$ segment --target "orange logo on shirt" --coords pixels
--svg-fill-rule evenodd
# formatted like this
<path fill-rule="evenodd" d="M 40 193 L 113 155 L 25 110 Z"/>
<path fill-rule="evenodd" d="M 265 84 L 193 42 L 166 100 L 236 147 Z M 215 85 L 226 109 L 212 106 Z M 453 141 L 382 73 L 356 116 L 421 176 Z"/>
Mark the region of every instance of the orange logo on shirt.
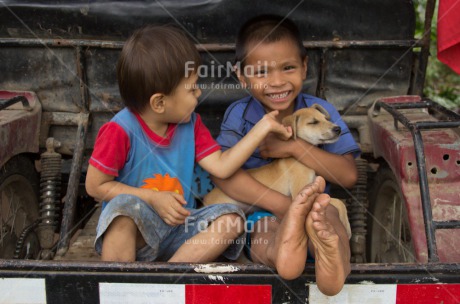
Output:
<path fill-rule="evenodd" d="M 178 178 L 172 177 L 167 173 L 164 176 L 160 174 L 154 174 L 154 178 L 146 178 L 144 181 L 145 184 L 141 186 L 141 188 L 150 189 L 156 191 L 166 191 L 175 192 L 179 194 L 183 195 L 184 192 L 181 184 Z"/>

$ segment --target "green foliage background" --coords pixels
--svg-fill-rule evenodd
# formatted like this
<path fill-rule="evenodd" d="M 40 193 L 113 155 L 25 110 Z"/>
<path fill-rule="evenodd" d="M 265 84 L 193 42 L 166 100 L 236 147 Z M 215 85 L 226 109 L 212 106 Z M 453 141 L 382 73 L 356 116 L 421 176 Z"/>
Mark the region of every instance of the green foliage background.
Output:
<path fill-rule="evenodd" d="M 438 6 L 439 0 L 436 3 L 436 8 L 433 16 L 433 20 L 431 28 L 431 38 L 430 55 L 426 75 L 424 90 L 424 95 L 441 104 L 451 109 L 460 110 L 460 76 L 437 59 L 437 28 Z M 424 34 L 424 25 L 426 0 L 414 0 L 417 18 L 416 29 L 416 38 L 421 38 Z"/>

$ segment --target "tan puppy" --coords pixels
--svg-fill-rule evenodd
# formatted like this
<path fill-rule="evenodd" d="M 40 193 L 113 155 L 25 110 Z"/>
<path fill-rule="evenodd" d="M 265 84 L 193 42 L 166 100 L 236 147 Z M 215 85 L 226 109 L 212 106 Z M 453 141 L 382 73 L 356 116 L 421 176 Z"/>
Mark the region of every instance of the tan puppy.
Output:
<path fill-rule="evenodd" d="M 305 185 L 312 183 L 315 177 L 315 172 L 293 158 L 276 159 L 269 164 L 258 168 L 247 170 L 252 176 L 260 182 L 268 187 L 286 195 L 290 195 L 294 198 Z M 331 143 L 337 140 L 341 132 L 341 128 L 329 121 L 329 114 L 324 108 L 315 103 L 312 107 L 301 109 L 283 119 L 283 124 L 292 127 L 294 139 L 300 138 L 314 145 L 326 143 Z M 238 205 L 247 213 L 260 209 L 257 207 L 238 202 L 230 198 L 219 189 L 215 187 L 204 199 L 204 205 L 208 205 L 222 203 L 232 203 Z"/>

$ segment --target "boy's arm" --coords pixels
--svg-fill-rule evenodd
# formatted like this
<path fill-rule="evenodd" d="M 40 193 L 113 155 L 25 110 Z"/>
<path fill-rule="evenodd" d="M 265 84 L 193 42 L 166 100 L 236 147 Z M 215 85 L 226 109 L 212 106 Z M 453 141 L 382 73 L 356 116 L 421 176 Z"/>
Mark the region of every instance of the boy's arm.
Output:
<path fill-rule="evenodd" d="M 109 175 L 102 172 L 93 166 L 89 165 L 85 184 L 87 193 L 91 196 L 100 201 L 108 201 L 121 194 L 130 194 L 136 196 L 153 207 L 158 213 L 161 218 L 169 225 L 173 226 L 185 223 L 185 218 L 191 213 L 185 208 L 186 202 L 182 196 L 176 193 L 163 191 L 154 191 L 150 189 L 146 189 L 134 187 L 124 184 L 114 180 L 114 176 Z"/>
<path fill-rule="evenodd" d="M 271 212 L 278 218 L 281 219 L 291 204 L 291 198 L 267 187 L 259 182 L 244 170 L 240 169 L 232 176 L 226 179 L 221 179 L 211 176 L 211 178 L 215 185 L 219 187 L 226 194 L 236 200 L 250 205 L 254 205 Z"/>
<path fill-rule="evenodd" d="M 278 111 L 274 111 L 267 114 L 234 146 L 224 152 L 219 150 L 205 157 L 199 161 L 200 166 L 202 167 L 212 175 L 219 178 L 228 178 L 242 166 L 256 149 L 263 140 L 270 132 L 274 132 L 287 139 L 292 135 L 292 131 L 289 127 L 285 127 L 276 120 L 276 115 L 278 115 Z"/>
<path fill-rule="evenodd" d="M 353 187 L 357 180 L 357 171 L 353 155 L 351 153 L 342 155 L 332 153 L 319 148 L 300 139 L 287 141 L 280 139 L 275 136 L 268 136 L 259 148 L 262 156 L 267 157 L 276 158 L 293 157 L 315 171 L 317 175 L 323 176 L 329 182 L 348 188 Z"/>

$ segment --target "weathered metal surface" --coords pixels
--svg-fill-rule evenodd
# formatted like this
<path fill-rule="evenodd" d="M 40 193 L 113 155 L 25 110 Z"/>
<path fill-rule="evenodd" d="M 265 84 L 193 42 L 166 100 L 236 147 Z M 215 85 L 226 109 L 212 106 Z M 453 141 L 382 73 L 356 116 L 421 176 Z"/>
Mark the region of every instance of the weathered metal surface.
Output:
<path fill-rule="evenodd" d="M 63 48 L 56 50 L 50 48 L 40 47 L 2 47 L 0 50 L 0 69 L 2 72 L 0 75 L 0 88 L 3 90 L 18 90 L 31 91 L 36 94 L 42 105 L 43 111 L 71 112 L 76 113 L 80 112 L 78 105 L 81 103 L 79 79 L 76 70 L 76 54 L 74 50 L 69 48 Z"/>
<path fill-rule="evenodd" d="M 44 112 L 42 115 L 42 119 L 40 129 L 40 147 L 45 147 L 45 144 L 48 137 L 59 138 L 61 139 L 61 146 L 57 150 L 60 154 L 72 155 L 75 145 L 75 132 L 74 128 L 83 122 L 88 120 L 88 114 L 82 113 L 54 112 Z M 63 131 L 58 134 L 58 130 Z"/>
<path fill-rule="evenodd" d="M 74 222 L 75 218 L 76 205 L 77 201 L 80 179 L 84 159 L 85 145 L 89 121 L 88 120 L 88 115 L 86 115 L 86 119 L 81 122 L 78 126 L 76 137 L 76 143 L 69 177 L 67 190 L 64 199 L 64 206 L 63 215 L 60 233 L 60 237 L 57 249 L 57 254 L 62 256 L 67 251 L 72 233 L 75 226 L 76 226 Z"/>
<path fill-rule="evenodd" d="M 429 0 L 426 2 L 425 13 L 425 20 L 423 34 L 422 38 L 420 40 L 422 46 L 419 57 L 417 63 L 417 68 L 415 71 L 416 75 L 413 79 L 413 82 L 411 87 L 410 94 L 418 95 L 423 97 L 423 90 L 428 63 L 428 59 L 430 55 L 430 51 L 432 20 L 435 9 L 436 0 Z"/>
<path fill-rule="evenodd" d="M 182 2 L 178 6 L 176 2 L 167 1 L 163 4 L 146 1 L 120 1 L 108 3 L 83 3 L 79 1 L 69 1 L 64 5 L 42 1 L 8 1 L 0 10 L 0 18 L 4 26 L 0 28 L 0 58 L 9 58 L 0 62 L 0 70 L 7 72 L 0 76 L 0 87 L 8 88 L 19 87 L 37 92 L 45 111 L 78 112 L 83 99 L 77 92 L 80 88 L 78 62 L 83 59 L 87 73 L 86 82 L 90 95 L 88 100 L 91 112 L 117 112 L 122 105 L 116 84 L 115 66 L 119 51 L 125 40 L 134 29 L 149 23 L 157 24 L 174 23 L 188 32 L 203 54 L 203 63 L 208 66 L 210 71 L 233 60 L 235 36 L 241 23 L 253 16 L 266 13 L 286 14 L 299 25 L 305 45 L 309 52 L 309 72 L 304 91 L 313 94 L 319 92 L 343 112 L 364 114 L 375 97 L 409 93 L 413 61 L 412 48 L 421 44 L 414 39 L 415 17 L 412 3 L 393 0 L 371 4 L 364 0 L 357 1 L 348 0 L 351 5 L 347 6 L 343 2 L 339 9 L 333 2 L 316 0 L 303 2 L 291 1 L 267 4 L 263 1 L 253 1 L 249 7 L 243 2 L 224 0 L 210 3 Z M 244 89 L 228 88 L 230 84 L 239 84 L 234 76 L 216 77 L 207 75 L 201 80 L 205 85 L 202 97 L 204 113 L 213 111 L 221 115 L 230 102 L 244 95 Z M 213 121 L 213 112 L 206 119 Z"/>
<path fill-rule="evenodd" d="M 56 262 L 48 261 L 28 261 L 2 260 L 0 264 L 0 276 L 4 278 L 44 278 L 46 282 L 46 289 L 47 303 L 69 303 L 74 302 L 99 303 L 99 283 L 133 283 L 156 284 L 220 284 L 231 286 L 235 284 L 240 285 L 272 285 L 271 292 L 272 303 L 305 303 L 308 296 L 308 289 L 307 284 L 314 283 L 314 265 L 310 264 L 306 266 L 304 273 L 300 278 L 289 281 L 281 280 L 269 267 L 252 264 L 247 265 L 218 263 L 206 264 L 135 263 Z M 395 264 L 391 265 L 377 264 L 352 265 L 352 271 L 346 283 L 363 285 L 386 284 L 438 284 L 457 283 L 460 272 L 460 264 Z"/>
<path fill-rule="evenodd" d="M 0 38 L 0 47 L 18 47 L 22 46 L 53 47 L 61 47 L 65 48 L 70 47 L 112 49 L 122 49 L 124 41 L 99 40 L 95 39 L 88 40 L 82 39 L 47 39 L 25 38 Z M 315 49 L 322 48 L 333 49 L 360 48 L 364 47 L 369 48 L 400 48 L 419 47 L 423 45 L 420 40 L 374 40 L 346 40 L 324 41 L 304 41 L 303 44 L 306 49 Z M 220 44 L 214 43 L 200 43 L 195 45 L 199 51 L 206 52 L 235 52 L 235 43 L 224 43 Z"/>
<path fill-rule="evenodd" d="M 402 192 L 407 206 L 413 241 L 418 261 L 426 262 L 428 258 L 427 240 L 425 233 L 425 224 L 422 206 L 421 189 L 413 138 L 410 131 L 400 125 L 398 129 L 395 128 L 395 118 L 382 110 L 380 114 L 371 118 L 372 135 L 374 148 L 377 157 L 383 157 L 391 167 L 401 185 Z M 460 187 L 460 137 L 458 131 L 450 129 L 435 129 L 422 132 L 423 144 L 431 205 L 431 209 L 433 220 L 440 221 L 460 220 L 460 195 L 458 191 Z M 458 236 L 458 230 L 437 230 L 436 235 L 439 259 L 443 262 L 460 262 L 460 240 Z M 437 119 L 422 109 L 402 110 L 411 121 L 437 121 Z M 414 102 L 414 97 L 402 97 L 391 100 L 395 102 Z"/>
<path fill-rule="evenodd" d="M 0 111 L 0 143 L 1 147 L 0 152 L 0 168 L 13 156 L 24 153 L 36 153 L 39 151 L 38 134 L 41 121 L 41 105 L 34 93 L 28 92 L 0 91 L 0 99 L 10 99 L 16 96 L 21 95 L 25 96 L 29 102 L 30 108 L 24 109 L 23 104 L 16 104 Z"/>
<path fill-rule="evenodd" d="M 243 1 L 222 0 L 218 1 L 163 1 L 159 2 L 145 1 L 132 1 L 92 2 L 72 0 L 62 3 L 55 1 L 29 1 L 7 0 L 0 8 L 0 18 L 5 26 L 0 29 L 0 37 L 79 38 L 96 38 L 104 35 L 109 41 L 111 37 L 126 37 L 136 28 L 149 23 L 160 24 L 177 23 L 201 43 L 211 42 L 216 43 L 234 42 L 237 30 L 241 23 L 255 15 L 264 14 L 276 14 L 287 16 L 296 21 L 304 28 L 303 36 L 307 41 L 330 40 L 353 40 L 371 36 L 376 40 L 411 38 L 415 24 L 415 16 L 412 2 L 392 0 L 377 2 L 371 2 L 364 0 L 344 0 L 339 7 L 332 1 L 313 0 L 300 2 L 294 1 L 272 2 L 268 5 L 266 1 L 259 0 L 251 1 L 251 6 Z"/>
<path fill-rule="evenodd" d="M 0 99 L 0 111 L 9 107 L 20 102 L 21 102 L 23 109 L 27 111 L 31 110 L 31 107 L 26 97 L 21 95 L 8 99 Z"/>
<path fill-rule="evenodd" d="M 75 233 L 70 242 L 70 246 L 64 255 L 63 252 L 57 254 L 54 258 L 54 260 L 71 261 L 101 261 L 100 255 L 96 251 L 94 245 L 96 234 L 96 229 L 101 211 L 101 205 L 96 205 L 90 210 L 86 216 L 81 219 L 83 221 L 87 221 L 84 227 Z"/>

